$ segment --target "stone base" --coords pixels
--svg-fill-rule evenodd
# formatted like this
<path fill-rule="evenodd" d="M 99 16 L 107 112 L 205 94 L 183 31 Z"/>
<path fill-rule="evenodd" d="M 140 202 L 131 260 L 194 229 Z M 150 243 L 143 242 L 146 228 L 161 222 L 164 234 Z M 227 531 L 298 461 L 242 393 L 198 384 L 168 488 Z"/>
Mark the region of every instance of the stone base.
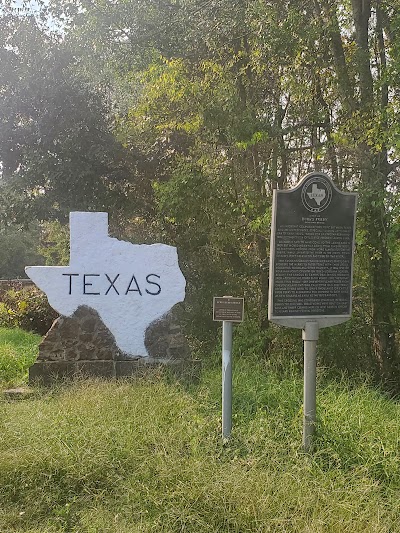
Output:
<path fill-rule="evenodd" d="M 127 379 L 141 376 L 158 369 L 162 372 L 166 372 L 179 379 L 187 379 L 191 381 L 198 382 L 200 378 L 201 368 L 201 360 L 173 360 L 163 361 L 146 358 L 139 358 L 141 359 L 113 361 L 40 361 L 31 366 L 29 370 L 29 383 L 48 386 L 58 382 L 80 378 L 84 378 Z"/>
<path fill-rule="evenodd" d="M 58 362 L 48 361 L 34 363 L 29 369 L 29 384 L 35 384 L 39 383 L 44 385 L 48 385 L 58 381 L 74 377 L 77 373 L 76 362 L 72 361 L 62 361 Z"/>
<path fill-rule="evenodd" d="M 165 361 L 153 359 L 142 358 L 142 360 L 132 360 L 116 361 L 116 378 L 127 378 L 145 375 L 150 371 L 158 370 L 170 374 L 179 379 L 186 379 L 197 383 L 200 379 L 202 364 L 200 360 L 165 360 Z"/>
<path fill-rule="evenodd" d="M 175 376 L 198 380 L 201 367 L 200 361 L 191 361 L 189 346 L 176 321 L 177 306 L 168 313 L 150 325 L 145 332 L 145 344 L 148 356 L 134 356 L 126 354 L 119 349 L 114 337 L 104 324 L 96 311 L 86 306 L 80 306 L 71 317 L 59 317 L 55 322 L 39 346 L 39 356 L 37 361 L 29 370 L 29 382 L 50 385 L 55 382 L 76 378 L 128 378 L 159 369 Z"/>

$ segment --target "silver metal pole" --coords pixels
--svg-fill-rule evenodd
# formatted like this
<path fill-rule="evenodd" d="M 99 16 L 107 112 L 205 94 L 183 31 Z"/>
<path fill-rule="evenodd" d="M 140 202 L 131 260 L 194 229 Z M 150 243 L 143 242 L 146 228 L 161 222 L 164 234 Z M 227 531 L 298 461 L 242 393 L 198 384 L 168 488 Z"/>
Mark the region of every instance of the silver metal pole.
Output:
<path fill-rule="evenodd" d="M 231 358 L 232 350 L 232 341 L 233 323 L 228 321 L 223 321 L 222 326 L 222 438 L 227 439 L 231 436 L 232 422 L 232 362 Z"/>
<path fill-rule="evenodd" d="M 311 452 L 313 445 L 313 436 L 315 431 L 316 421 L 316 358 L 317 342 L 319 335 L 319 324 L 315 321 L 306 322 L 305 327 L 302 332 L 302 336 L 304 343 L 304 404 L 303 427 L 303 447 L 305 452 Z"/>

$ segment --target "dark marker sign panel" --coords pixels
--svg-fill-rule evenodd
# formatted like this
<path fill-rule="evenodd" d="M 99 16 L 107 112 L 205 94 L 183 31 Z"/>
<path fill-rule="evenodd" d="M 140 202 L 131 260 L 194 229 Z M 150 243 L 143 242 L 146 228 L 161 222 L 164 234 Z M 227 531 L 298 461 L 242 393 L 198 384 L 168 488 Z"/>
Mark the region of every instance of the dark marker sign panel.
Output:
<path fill-rule="evenodd" d="M 354 239 L 357 194 L 353 193 L 344 193 L 338 190 L 329 177 L 321 173 L 313 173 L 306 176 L 294 189 L 286 191 L 274 191 L 271 236 L 269 319 L 281 325 L 303 328 L 306 321 L 317 319 L 321 327 L 337 324 L 350 318 L 351 312 Z"/>
<path fill-rule="evenodd" d="M 244 313 L 244 298 L 222 297 L 213 297 L 213 321 L 219 321 L 242 322 Z"/>

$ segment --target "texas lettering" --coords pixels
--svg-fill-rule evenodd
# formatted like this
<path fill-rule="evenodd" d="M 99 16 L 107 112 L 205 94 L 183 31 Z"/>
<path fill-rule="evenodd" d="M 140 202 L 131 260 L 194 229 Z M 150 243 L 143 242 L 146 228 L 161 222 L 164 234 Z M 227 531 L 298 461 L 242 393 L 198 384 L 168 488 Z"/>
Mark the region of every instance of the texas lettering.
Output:
<path fill-rule="evenodd" d="M 156 296 L 160 294 L 162 290 L 160 283 L 161 276 L 154 273 L 147 274 L 145 277 L 133 274 L 128 276 L 119 274 L 99 273 L 64 273 L 61 275 L 66 277 L 64 283 L 69 295 L 73 296 L 78 294 L 99 296 L 113 294 L 126 296 L 133 293 L 139 294 L 141 297 L 145 294 Z"/>

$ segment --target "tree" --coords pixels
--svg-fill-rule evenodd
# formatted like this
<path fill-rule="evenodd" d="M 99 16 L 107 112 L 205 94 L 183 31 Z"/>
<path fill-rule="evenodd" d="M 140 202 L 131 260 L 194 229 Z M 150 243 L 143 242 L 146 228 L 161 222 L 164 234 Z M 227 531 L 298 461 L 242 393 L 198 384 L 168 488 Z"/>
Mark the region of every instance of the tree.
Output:
<path fill-rule="evenodd" d="M 135 154 L 128 153 L 115 138 L 112 132 L 112 118 L 103 102 L 101 91 L 90 88 L 86 80 L 75 70 L 79 60 L 64 43 L 60 43 L 40 29 L 34 17 L 19 17 L 12 10 L 2 13 L 1 23 L 3 31 L 0 51 L 2 67 L 0 78 L 0 146 L 1 178 L 3 202 L 1 215 L 3 219 L 21 221 L 59 218 L 63 220 L 70 210 L 105 209 L 121 210 L 127 206 L 129 196 L 135 191 L 138 159 Z"/>
<path fill-rule="evenodd" d="M 398 48 L 392 36 L 398 31 L 399 5 L 385 0 L 361 0 L 322 2 L 316 0 L 231 2 L 227 0 L 138 1 L 87 0 L 52 0 L 53 15 L 64 16 L 65 28 L 61 50 L 74 56 L 61 71 L 82 96 L 80 102 L 91 101 L 88 116 L 80 103 L 77 107 L 85 125 L 92 118 L 98 129 L 89 127 L 85 152 L 100 145 L 102 166 L 93 168 L 91 157 L 82 178 L 94 192 L 97 205 L 121 206 L 157 224 L 165 239 L 179 244 L 190 280 L 205 306 L 207 286 L 224 288 L 224 280 L 232 287 L 243 287 L 258 303 L 260 326 L 265 329 L 268 285 L 269 208 L 273 189 L 290 186 L 310 170 L 327 171 L 342 189 L 359 189 L 358 260 L 365 258 L 365 273 L 369 281 L 373 346 L 378 370 L 387 383 L 394 383 L 400 368 L 395 336 L 396 322 L 391 274 L 392 219 L 397 212 L 392 205 L 397 192 L 396 177 L 398 149 L 398 97 L 399 73 Z M 55 150 L 57 160 L 67 161 L 73 149 L 66 116 L 57 150 L 47 145 L 46 162 Z M 129 152 L 129 178 L 108 179 L 118 152 L 123 169 Z M 47 181 L 55 187 L 53 199 L 68 196 L 63 184 L 77 185 L 69 175 Z M 105 97 L 119 116 L 113 124 L 106 122 L 101 100 Z M 22 189 L 51 199 L 51 190 L 41 183 L 30 189 L 27 180 Z M 35 146 L 34 155 L 43 154 L 32 139 L 42 138 L 36 129 L 27 145 Z M 14 148 L 5 155 L 5 169 L 13 167 Z M 33 116 L 32 112 L 28 121 L 14 121 L 26 133 Z M 49 130 L 55 116 L 51 115 L 44 131 Z M 17 60 L 6 47 L 10 63 Z M 28 167 L 35 168 L 33 155 Z"/>
<path fill-rule="evenodd" d="M 339 143 L 346 143 L 354 159 L 354 172 L 359 179 L 360 204 L 358 219 L 364 234 L 363 246 L 368 258 L 370 280 L 373 338 L 373 347 L 381 375 L 389 383 L 396 384 L 400 368 L 398 351 L 395 340 L 396 324 L 394 313 L 394 295 L 391 280 L 389 241 L 390 235 L 391 215 L 387 208 L 395 164 L 389 162 L 389 151 L 394 155 L 393 146 L 395 95 L 390 89 L 388 62 L 394 60 L 390 43 L 391 25 L 394 21 L 393 14 L 385 2 L 353 0 L 346 13 L 350 23 L 346 32 L 341 29 L 339 21 L 339 9 L 343 9 L 343 4 L 336 2 L 331 4 L 315 1 L 312 6 L 318 24 L 325 29 L 323 36 L 329 46 L 329 54 L 336 78 L 337 98 L 335 113 L 339 118 Z"/>

